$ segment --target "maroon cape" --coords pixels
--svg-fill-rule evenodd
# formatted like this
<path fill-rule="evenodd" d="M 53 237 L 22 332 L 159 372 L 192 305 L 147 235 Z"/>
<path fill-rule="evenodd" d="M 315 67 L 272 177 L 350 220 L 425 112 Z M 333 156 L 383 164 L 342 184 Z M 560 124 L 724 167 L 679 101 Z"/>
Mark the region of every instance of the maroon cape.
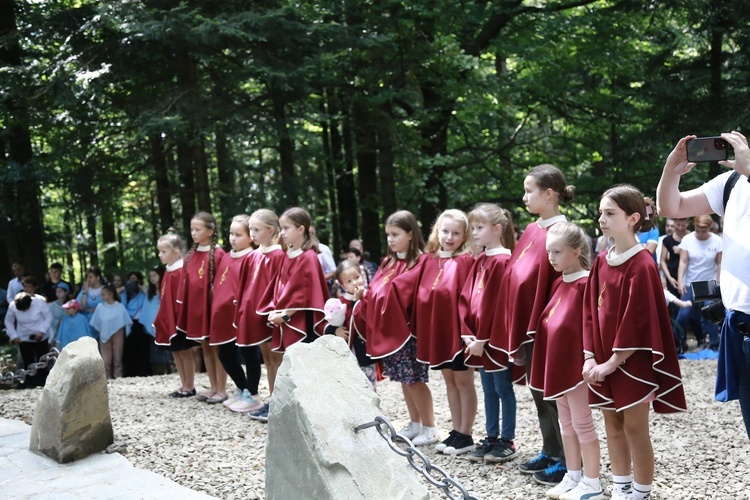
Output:
<path fill-rule="evenodd" d="M 417 341 L 417 360 L 434 368 L 444 368 L 457 356 L 462 354 L 463 349 L 458 309 L 459 296 L 467 279 L 474 261 L 470 254 L 462 254 L 450 257 L 439 257 L 439 251 L 430 255 L 424 260 L 420 270 L 417 288 L 413 303 L 411 327 Z"/>
<path fill-rule="evenodd" d="M 177 323 L 178 330 L 183 331 L 188 339 L 197 340 L 208 338 L 210 330 L 211 306 L 211 291 L 209 258 L 210 252 L 197 250 L 191 255 L 186 256 L 185 260 L 190 259 L 187 265 L 183 267 L 183 279 L 178 301 L 182 303 L 182 307 Z M 216 274 L 221 260 L 226 252 L 217 245 L 214 251 L 214 271 Z"/>
<path fill-rule="evenodd" d="M 411 307 L 420 267 L 426 256 L 421 254 L 413 267 L 409 269 L 407 261 L 403 259 L 387 259 L 380 267 L 371 282 L 362 300 L 355 304 L 353 312 L 355 330 L 366 342 L 366 352 L 370 358 L 377 359 L 392 355 L 403 347 L 411 336 L 409 322 Z"/>
<path fill-rule="evenodd" d="M 259 304 L 258 314 L 267 315 L 275 311 L 299 311 L 292 316 L 290 322 L 274 327 L 272 333 L 272 351 L 283 352 L 290 346 L 308 337 L 306 311 L 312 312 L 313 318 L 313 333 L 318 336 L 323 335 L 324 305 L 329 296 L 326 281 L 319 261 L 316 252 L 310 249 L 298 254 L 294 253 L 295 257 L 290 257 L 288 252 L 282 262 L 276 280 L 271 282 Z"/>
<path fill-rule="evenodd" d="M 587 277 L 584 273 L 580 278 L 572 282 L 565 282 L 562 276 L 553 286 L 554 292 L 541 317 L 535 334 L 529 384 L 530 388 L 543 392 L 544 399 L 558 399 L 568 392 L 583 384 L 582 370 L 584 358 L 583 353 L 583 303 Z"/>
<path fill-rule="evenodd" d="M 496 322 L 502 321 L 502 313 L 498 311 L 497 305 L 499 298 L 500 284 L 510 259 L 510 253 L 502 253 L 488 256 L 483 251 L 475 260 L 459 298 L 458 310 L 461 323 L 461 337 L 473 336 L 480 340 L 489 340 L 492 331 L 496 326 Z M 485 350 L 482 356 L 471 356 L 464 353 L 466 365 L 477 368 L 483 368 L 488 371 L 500 371 L 508 368 L 508 356 L 503 352 L 492 348 L 485 342 Z"/>
<path fill-rule="evenodd" d="M 237 296 L 237 306 L 234 321 L 234 325 L 237 329 L 236 345 L 241 346 L 253 346 L 271 340 L 273 329 L 267 325 L 267 317 L 257 313 L 264 293 L 275 279 L 280 267 L 286 256 L 280 245 L 274 245 L 261 250 L 259 249 L 253 252 L 244 259 L 240 268 Z"/>
<path fill-rule="evenodd" d="M 598 386 L 590 386 L 590 404 L 594 407 L 620 411 L 642 402 L 654 394 L 653 409 L 659 413 L 669 413 L 687 410 L 670 320 L 656 264 L 651 255 L 639 244 L 613 262 L 601 255 L 596 258 L 588 282 L 584 304 L 584 351 L 594 355 L 598 364 L 608 360 L 616 350 L 637 350 Z"/>
<path fill-rule="evenodd" d="M 505 319 L 503 327 L 493 329 L 490 340 L 491 347 L 505 352 L 516 365 L 523 365 L 525 356 L 524 344 L 531 342 L 542 312 L 548 302 L 553 282 L 560 274 L 555 271 L 549 263 L 546 251 L 546 237 L 548 228 L 540 227 L 537 221 L 529 224 L 513 250 L 509 264 L 502 282 L 498 305 Z"/>
<path fill-rule="evenodd" d="M 210 345 L 218 345 L 236 340 L 236 330 L 233 324 L 236 310 L 236 305 L 235 301 L 238 289 L 240 268 L 244 260 L 248 258 L 252 248 L 246 251 L 237 253 L 233 252 L 224 255 L 216 271 L 212 299 L 211 319 L 209 341 Z"/>
<path fill-rule="evenodd" d="M 181 305 L 176 301 L 182 281 L 182 272 L 183 262 L 181 258 L 175 265 L 175 269 L 165 271 L 161 284 L 159 308 L 153 323 L 155 331 L 155 344 L 163 346 L 169 346 L 173 337 L 177 334 L 177 318 L 179 315 Z"/>

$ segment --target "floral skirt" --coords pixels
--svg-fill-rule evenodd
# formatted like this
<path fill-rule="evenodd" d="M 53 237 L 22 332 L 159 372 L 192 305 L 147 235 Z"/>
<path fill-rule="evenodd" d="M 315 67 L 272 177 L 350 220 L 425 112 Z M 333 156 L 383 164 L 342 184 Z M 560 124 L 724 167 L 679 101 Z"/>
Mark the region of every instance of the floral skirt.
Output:
<path fill-rule="evenodd" d="M 429 366 L 416 360 L 416 339 L 411 337 L 400 350 L 393 354 L 382 359 L 382 363 L 385 373 L 391 380 L 407 384 L 411 384 L 419 382 L 423 382 L 427 383 L 429 378 Z"/>

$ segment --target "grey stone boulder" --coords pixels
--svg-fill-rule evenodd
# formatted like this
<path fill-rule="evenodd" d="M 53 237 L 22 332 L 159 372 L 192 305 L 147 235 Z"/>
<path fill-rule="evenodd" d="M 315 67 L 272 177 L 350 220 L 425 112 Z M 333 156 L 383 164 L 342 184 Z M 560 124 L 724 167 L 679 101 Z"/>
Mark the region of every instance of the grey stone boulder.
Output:
<path fill-rule="evenodd" d="M 107 382 L 103 363 L 96 340 L 86 337 L 70 344 L 63 350 L 49 375 L 34 412 L 30 441 L 30 449 L 46 455 L 60 463 L 68 463 L 104 450 L 113 443 L 113 432 L 109 409 Z"/>
<path fill-rule="evenodd" d="M 354 434 L 353 427 L 372 421 L 381 414 L 379 409 L 380 399 L 343 340 L 327 334 L 310 344 L 298 343 L 287 350 L 278 372 L 270 409 L 266 450 L 266 498 L 270 500 L 297 498 L 334 499 L 378 498 L 399 499 L 415 499 L 430 498 L 427 489 L 417 480 L 417 473 L 408 464 L 407 460 L 392 451 L 373 427 Z"/>

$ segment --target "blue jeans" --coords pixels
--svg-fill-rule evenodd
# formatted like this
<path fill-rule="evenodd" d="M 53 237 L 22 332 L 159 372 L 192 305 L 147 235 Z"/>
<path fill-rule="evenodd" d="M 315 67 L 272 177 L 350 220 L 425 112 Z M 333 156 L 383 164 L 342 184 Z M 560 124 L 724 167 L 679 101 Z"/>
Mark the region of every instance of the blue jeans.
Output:
<path fill-rule="evenodd" d="M 516 399 L 511 380 L 511 369 L 495 372 L 487 372 L 480 368 L 480 375 L 484 396 L 484 403 L 486 418 L 486 430 L 488 437 L 500 437 L 511 441 L 515 438 L 516 416 Z M 499 427 L 500 413 L 500 403 L 502 403 L 502 433 Z"/>
<path fill-rule="evenodd" d="M 693 306 L 689 308 L 681 308 L 675 321 L 674 332 L 675 341 L 684 341 L 686 334 L 688 324 L 690 325 L 699 345 L 703 342 L 706 333 L 708 333 L 710 346 L 714 347 L 719 345 L 718 331 L 718 327 L 709 320 L 702 317 L 700 309 L 704 306 L 709 305 L 712 301 L 694 303 L 692 288 L 687 285 L 686 292 L 680 300 L 693 302 Z"/>
<path fill-rule="evenodd" d="M 739 323 L 745 323 L 750 324 L 750 315 L 739 311 L 727 310 L 727 315 L 722 327 L 722 333 L 717 370 L 717 376 L 715 396 L 716 400 L 724 402 L 739 399 L 740 406 L 746 431 L 750 438 L 750 337 L 744 335 L 739 329 Z"/>

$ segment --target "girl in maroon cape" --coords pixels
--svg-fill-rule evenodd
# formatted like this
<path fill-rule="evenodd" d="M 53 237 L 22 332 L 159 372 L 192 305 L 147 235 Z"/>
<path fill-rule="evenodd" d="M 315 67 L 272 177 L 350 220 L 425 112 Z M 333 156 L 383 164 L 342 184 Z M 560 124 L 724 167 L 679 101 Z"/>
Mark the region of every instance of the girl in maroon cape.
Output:
<path fill-rule="evenodd" d="M 155 331 L 155 344 L 161 347 L 169 349 L 172 353 L 181 383 L 180 388 L 170 394 L 170 397 L 183 398 L 196 395 L 194 383 L 195 369 L 192 352 L 192 347 L 197 347 L 198 343 L 188 340 L 183 332 L 177 330 L 177 319 L 180 313 L 181 305 L 177 300 L 182 281 L 183 265 L 182 253 L 184 246 L 183 241 L 171 227 L 166 234 L 159 238 L 157 245 L 159 258 L 166 267 L 165 273 L 161 283 L 159 308 L 153 323 Z"/>
<path fill-rule="evenodd" d="M 218 358 L 218 350 L 212 347 L 209 342 L 211 302 L 211 296 L 215 271 L 225 253 L 217 244 L 217 221 L 211 214 L 206 212 L 198 212 L 191 220 L 190 231 L 194 244 L 185 259 L 182 284 L 178 299 L 182 306 L 177 325 L 178 330 L 183 331 L 189 340 L 199 341 L 203 352 L 204 361 L 210 384 L 210 389 L 207 393 L 196 396 L 197 400 L 215 403 L 226 401 L 226 385 L 227 375 Z"/>
<path fill-rule="evenodd" d="M 249 226 L 249 215 L 243 214 L 234 217 L 230 225 L 229 241 L 232 248 L 231 252 L 224 255 L 218 267 L 214 281 L 209 342 L 218 352 L 218 356 L 222 366 L 235 383 L 238 393 L 223 402 L 232 411 L 250 411 L 262 407 L 263 403 L 258 396 L 258 387 L 260 376 L 260 352 L 242 351 L 246 366 L 247 374 L 238 359 L 238 349 L 236 345 L 236 330 L 234 323 L 240 274 L 244 261 L 250 258 L 253 249 Z"/>
<path fill-rule="evenodd" d="M 492 463 L 505 462 L 517 454 L 514 443 L 516 419 L 516 401 L 507 356 L 501 351 L 493 350 L 487 346 L 494 323 L 503 319 L 496 312 L 497 295 L 515 242 L 515 233 L 510 213 L 493 204 L 483 203 L 476 206 L 469 216 L 475 247 L 485 249 L 477 257 L 459 299 L 459 316 L 461 320 L 461 335 L 467 346 L 465 350 L 466 365 L 480 369 L 480 377 L 483 389 L 487 436 L 469 456 L 469 461 Z M 502 404 L 502 420 L 500 410 Z"/>
<path fill-rule="evenodd" d="M 582 309 L 585 289 L 591 264 L 589 239 L 581 228 L 570 222 L 560 222 L 548 230 L 546 246 L 550 264 L 563 275 L 556 280 L 552 297 L 542 314 L 535 335 L 532 364 L 529 385 L 532 390 L 543 393 L 544 399 L 557 401 L 559 420 L 568 470 L 561 482 L 546 492 L 548 498 L 603 500 L 604 496 L 599 481 L 600 447 L 588 401 L 588 389 L 581 374 L 583 363 L 583 328 Z"/>
<path fill-rule="evenodd" d="M 477 409 L 477 399 L 473 379 L 473 369 L 464 364 L 458 308 L 458 299 L 472 267 L 473 258 L 468 249 L 469 225 L 467 215 L 459 210 L 451 209 L 443 212 L 434 223 L 427 247 L 427 257 L 423 262 L 419 275 L 412 310 L 411 329 L 417 340 L 417 360 L 441 371 L 445 380 L 453 427 L 448 437 L 436 446 L 436 450 L 449 454 L 460 454 L 473 450 L 472 428 Z"/>
<path fill-rule="evenodd" d="M 591 389 L 589 398 L 591 406 L 603 409 L 614 488 L 612 498 L 644 499 L 651 493 L 654 471 L 654 455 L 649 433 L 649 403 L 653 402 L 654 411 L 661 413 L 686 411 L 686 404 L 670 321 L 655 261 L 638 241 L 634 233 L 650 229 L 655 223 L 653 202 L 631 185 L 618 185 L 605 192 L 599 206 L 599 221 L 603 234 L 614 239 L 614 245 L 606 255 L 599 255 L 594 262 L 586 290 L 584 305 L 584 354 L 583 377 Z M 631 464 L 633 472 L 631 485 Z"/>
<path fill-rule="evenodd" d="M 568 184 L 563 173 L 554 165 L 542 164 L 531 169 L 524 180 L 524 193 L 523 200 L 531 214 L 539 214 L 540 218 L 528 225 L 514 248 L 499 294 L 498 307 L 503 314 L 504 322 L 493 329 L 490 339 L 490 347 L 506 352 L 515 364 L 524 366 L 527 378 L 530 372 L 533 347 L 533 337 L 542 312 L 549 301 L 553 282 L 559 275 L 549 263 L 546 252 L 546 234 L 550 227 L 565 220 L 559 209 L 559 203 L 572 201 L 574 187 Z M 531 391 L 537 412 L 542 439 L 542 450 L 538 455 L 517 466 L 522 473 L 532 474 L 535 481 L 553 486 L 561 481 L 565 473 L 564 457 L 556 407 L 554 401 L 545 401 L 539 391 Z M 523 377 L 513 380 L 523 384 Z"/>
<path fill-rule="evenodd" d="M 272 394 L 277 370 L 282 360 L 282 354 L 271 350 L 272 329 L 268 326 L 266 317 L 257 313 L 263 295 L 275 278 L 286 255 L 280 243 L 280 230 L 278 217 L 273 211 L 266 209 L 259 209 L 250 216 L 249 224 L 250 234 L 254 243 L 258 247 L 257 251 L 251 253 L 243 262 L 240 271 L 237 299 L 237 306 L 234 322 L 237 329 L 237 344 L 243 353 L 250 349 L 260 348 L 266 371 L 270 393 Z M 233 408 L 236 411 L 245 411 L 243 407 Z M 246 411 L 254 411 L 249 407 Z"/>
<path fill-rule="evenodd" d="M 272 350 L 282 353 L 296 342 L 312 342 L 323 333 L 324 304 L 328 297 L 328 289 L 317 254 L 318 250 L 317 238 L 309 231 L 312 221 L 310 215 L 302 208 L 294 207 L 286 211 L 280 218 L 281 236 L 288 248 L 286 255 L 276 276 L 276 281 L 272 282 L 263 299 L 259 312 L 267 314 L 268 322 L 276 325 L 272 334 Z"/>
<path fill-rule="evenodd" d="M 434 419 L 433 399 L 428 385 L 429 373 L 428 367 L 416 360 L 416 339 L 412 337 L 409 325 L 410 310 L 421 261 L 426 258 L 422 252 L 424 243 L 418 222 L 411 212 L 403 210 L 391 214 L 384 223 L 388 246 L 388 254 L 370 283 L 363 297 L 353 308 L 354 325 L 359 335 L 366 339 L 367 355 L 373 359 L 381 359 L 385 374 L 394 382 L 400 382 L 411 422 L 397 433 L 416 442 L 435 442 L 437 435 Z"/>

